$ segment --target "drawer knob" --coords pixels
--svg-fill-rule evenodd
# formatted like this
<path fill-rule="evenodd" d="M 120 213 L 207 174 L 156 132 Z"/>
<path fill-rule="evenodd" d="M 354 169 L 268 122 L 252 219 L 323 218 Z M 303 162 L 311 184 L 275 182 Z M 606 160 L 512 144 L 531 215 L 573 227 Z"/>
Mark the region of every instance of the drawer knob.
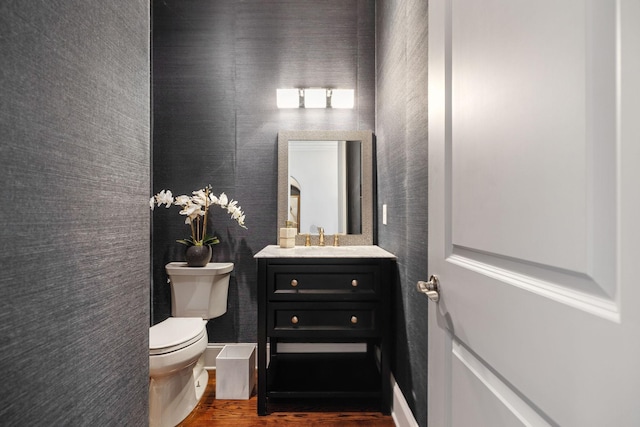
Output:
<path fill-rule="evenodd" d="M 300 321 L 299 320 L 297 316 L 292 316 L 291 318 L 291 322 L 292 324 L 296 324 Z"/>
<path fill-rule="evenodd" d="M 358 320 L 357 316 L 352 316 L 351 319 L 351 323 L 353 324 L 357 324 Z"/>
<path fill-rule="evenodd" d="M 292 279 L 290 284 L 291 284 L 292 287 L 297 287 L 298 283 L 299 282 L 295 279 Z"/>
<path fill-rule="evenodd" d="M 353 279 L 351 282 L 352 287 L 357 287 L 358 285 L 358 281 L 357 279 Z"/>

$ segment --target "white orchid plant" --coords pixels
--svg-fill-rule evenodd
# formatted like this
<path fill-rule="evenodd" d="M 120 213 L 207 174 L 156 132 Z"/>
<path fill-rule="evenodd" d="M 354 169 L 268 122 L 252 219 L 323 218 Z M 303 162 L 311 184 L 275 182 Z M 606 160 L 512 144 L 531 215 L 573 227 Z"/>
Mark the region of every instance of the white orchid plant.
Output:
<path fill-rule="evenodd" d="M 237 201 L 228 198 L 224 192 L 218 196 L 211 193 L 211 185 L 202 189 L 192 192 L 192 196 L 180 195 L 174 199 L 171 190 L 162 190 L 150 199 L 150 207 L 153 211 L 155 206 L 159 207 L 164 204 L 167 209 L 173 205 L 179 206 L 183 209 L 178 213 L 185 216 L 185 224 L 190 225 L 191 231 L 191 236 L 186 239 L 177 240 L 177 242 L 190 246 L 202 246 L 211 245 L 219 243 L 218 237 L 212 236 L 208 236 L 206 232 L 207 228 L 207 220 L 209 208 L 213 205 L 218 205 L 221 209 L 226 209 L 232 219 L 236 220 L 241 227 L 247 228 L 244 223 L 245 219 L 245 215 Z"/>

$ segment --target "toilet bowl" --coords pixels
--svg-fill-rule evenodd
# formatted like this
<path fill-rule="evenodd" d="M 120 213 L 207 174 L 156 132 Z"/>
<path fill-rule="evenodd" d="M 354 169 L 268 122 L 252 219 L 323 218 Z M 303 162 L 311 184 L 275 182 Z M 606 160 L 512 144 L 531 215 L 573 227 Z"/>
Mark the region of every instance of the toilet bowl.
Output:
<path fill-rule="evenodd" d="M 172 293 L 172 316 L 150 328 L 149 337 L 149 426 L 154 427 L 173 427 L 185 419 L 195 407 L 204 393 L 208 380 L 208 374 L 204 366 L 204 354 L 208 341 L 206 326 L 208 319 L 220 316 L 226 312 L 229 278 L 234 263 L 210 263 L 204 267 L 187 267 L 185 263 L 171 263 L 165 266 L 171 282 Z"/>
<path fill-rule="evenodd" d="M 204 352 L 206 348 L 208 339 L 206 328 L 206 321 L 200 318 L 169 318 L 150 328 L 149 385 L 149 413 L 151 426 L 173 427 L 185 418 L 198 403 L 206 387 L 209 375 L 204 367 Z"/>

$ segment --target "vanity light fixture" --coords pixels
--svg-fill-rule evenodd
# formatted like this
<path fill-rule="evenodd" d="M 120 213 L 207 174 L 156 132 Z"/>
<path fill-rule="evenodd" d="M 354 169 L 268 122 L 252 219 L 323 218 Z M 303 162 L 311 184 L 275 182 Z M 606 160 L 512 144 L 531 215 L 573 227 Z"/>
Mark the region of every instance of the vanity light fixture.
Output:
<path fill-rule="evenodd" d="M 328 93 L 327 89 L 309 88 L 311 89 L 304 89 L 304 108 L 326 108 L 328 103 L 327 100 Z"/>
<path fill-rule="evenodd" d="M 277 89 L 277 108 L 300 108 L 300 100 L 302 96 L 302 89 Z"/>
<path fill-rule="evenodd" d="M 331 104 L 331 108 L 337 108 L 350 109 L 354 108 L 354 89 L 328 89 L 329 97 Z"/>
<path fill-rule="evenodd" d="M 326 108 L 349 109 L 354 108 L 354 99 L 355 97 L 353 89 L 302 88 L 296 88 L 292 89 L 277 89 L 277 108 Z"/>

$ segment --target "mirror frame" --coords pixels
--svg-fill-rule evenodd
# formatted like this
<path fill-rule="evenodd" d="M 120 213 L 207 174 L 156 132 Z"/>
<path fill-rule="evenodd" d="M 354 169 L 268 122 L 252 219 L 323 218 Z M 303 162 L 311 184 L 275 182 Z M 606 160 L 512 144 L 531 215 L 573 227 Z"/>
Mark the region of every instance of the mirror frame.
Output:
<path fill-rule="evenodd" d="M 340 234 L 339 241 L 339 246 L 374 245 L 374 211 L 373 136 L 372 131 L 291 131 L 287 130 L 278 132 L 278 191 L 277 200 L 278 210 L 277 215 L 278 225 L 277 229 L 284 226 L 288 218 L 288 189 L 289 183 L 288 160 L 288 141 L 361 141 L 362 167 L 362 216 L 361 220 L 362 234 Z M 299 234 L 296 237 L 296 246 L 304 245 L 306 236 Z M 311 235 L 311 242 L 314 246 L 318 244 L 318 235 Z M 325 239 L 325 244 L 330 247 L 333 243 L 333 239 Z M 276 237 L 279 244 L 279 231 Z"/>

